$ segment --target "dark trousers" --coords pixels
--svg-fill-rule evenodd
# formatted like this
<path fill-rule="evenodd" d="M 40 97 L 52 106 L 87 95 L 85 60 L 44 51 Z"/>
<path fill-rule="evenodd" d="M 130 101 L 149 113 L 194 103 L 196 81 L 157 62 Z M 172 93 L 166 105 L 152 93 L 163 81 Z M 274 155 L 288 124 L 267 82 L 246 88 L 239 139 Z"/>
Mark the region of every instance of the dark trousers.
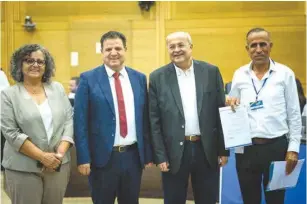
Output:
<path fill-rule="evenodd" d="M 255 145 L 249 146 L 244 148 L 244 154 L 236 154 L 236 165 L 239 182 L 244 204 L 261 204 L 261 185 L 262 183 L 265 190 L 267 186 L 269 179 L 269 168 L 272 161 L 284 161 L 288 147 L 288 143 L 287 139 L 284 135 L 277 140 L 272 143 L 259 145 Z M 267 204 L 283 204 L 284 202 L 285 190 L 276 190 L 274 191 L 265 191 L 265 199 Z"/>
<path fill-rule="evenodd" d="M 4 171 L 4 167 L 2 166 L 3 154 L 4 145 L 6 140 L 1 131 L 1 171 Z"/>
<path fill-rule="evenodd" d="M 162 177 L 164 197 L 164 204 L 185 204 L 186 202 L 187 191 L 188 183 L 189 176 L 191 175 L 191 181 L 193 190 L 194 198 L 196 204 L 216 204 L 216 196 L 218 189 L 218 173 L 217 168 L 210 168 L 200 141 L 198 142 L 192 142 L 186 141 L 185 143 L 183 156 L 181 161 L 181 165 L 179 171 L 175 174 L 168 172 L 163 172 Z"/>
<path fill-rule="evenodd" d="M 92 186 L 91 192 L 92 194 L 92 199 L 94 204 L 114 204 L 116 196 L 119 204 L 138 204 L 142 171 L 140 162 L 139 155 L 137 148 L 126 152 L 112 152 L 111 158 L 106 166 L 102 168 L 91 167 L 91 175 L 90 179 Z"/>

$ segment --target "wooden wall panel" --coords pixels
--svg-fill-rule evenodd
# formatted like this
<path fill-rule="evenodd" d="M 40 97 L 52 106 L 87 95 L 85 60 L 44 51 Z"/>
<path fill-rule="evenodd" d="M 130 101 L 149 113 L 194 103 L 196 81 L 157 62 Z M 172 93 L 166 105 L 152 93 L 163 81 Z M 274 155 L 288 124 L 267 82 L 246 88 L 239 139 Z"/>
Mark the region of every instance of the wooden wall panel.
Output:
<path fill-rule="evenodd" d="M 102 63 L 102 55 L 95 53 L 95 43 L 99 41 L 102 34 L 110 30 L 118 30 L 127 35 L 128 44 L 127 59 L 127 65 L 131 66 L 148 75 L 153 70 L 169 62 L 169 58 L 166 51 L 165 40 L 166 35 L 172 32 L 180 30 L 190 32 L 194 45 L 193 55 L 196 59 L 205 60 L 220 67 L 225 82 L 231 80 L 234 70 L 249 61 L 245 48 L 245 34 L 252 27 L 263 27 L 271 31 L 274 44 L 272 52 L 272 58 L 291 67 L 305 86 L 306 76 L 306 33 L 305 2 L 249 2 L 245 1 L 237 2 L 156 2 L 149 12 L 141 12 L 136 2 L 42 2 L 28 1 L 30 2 L 1 2 L 1 9 L 6 12 L 1 12 L 3 29 L 1 29 L 2 36 L 1 50 L 1 66 L 8 66 L 9 57 L 14 49 L 25 43 L 38 42 L 44 44 L 52 53 L 55 57 L 57 65 L 56 79 L 66 85 L 71 77 L 97 66 Z M 22 25 L 25 15 L 30 15 L 37 24 L 37 30 L 33 33 L 24 32 Z M 79 52 L 79 65 L 75 67 L 70 67 L 70 53 L 73 51 Z"/>
<path fill-rule="evenodd" d="M 10 57 L 10 53 L 12 53 L 14 49 L 14 38 L 12 37 L 14 34 L 14 17 L 16 12 L 17 12 L 15 3 L 11 2 L 2 2 L 1 11 L 3 12 L 4 16 L 4 20 L 1 25 L 2 25 L 1 30 L 3 29 L 3 37 L 1 37 L 2 42 L 1 43 L 1 49 L 3 49 L 1 52 L 1 66 L 3 66 L 3 70 L 7 75 L 9 71 Z M 11 83 L 12 82 L 12 78 L 8 74 L 8 79 Z"/>
<path fill-rule="evenodd" d="M 235 18 L 258 17 L 283 16 L 289 16 L 302 15 L 305 11 L 305 2 L 301 1 L 302 2 L 295 1 L 289 2 L 285 1 L 281 2 L 275 1 L 268 2 L 262 1 L 252 2 L 254 1 L 226 1 L 228 2 L 210 1 L 202 2 L 200 1 L 196 2 L 190 1 L 186 2 L 182 1 L 183 2 L 174 2 L 172 10 L 172 19 L 180 20 L 193 19 L 217 19 L 226 20 L 229 18 Z"/>
<path fill-rule="evenodd" d="M 27 8 L 26 15 L 30 15 L 39 22 L 43 21 L 47 22 L 54 21 L 59 21 L 68 20 L 72 18 L 81 20 L 84 19 L 93 20 L 98 19 L 106 21 L 113 20 L 133 20 L 154 19 L 155 7 L 152 8 L 150 12 L 142 12 L 139 8 L 137 1 L 131 2 L 118 2 L 106 1 L 102 2 L 98 1 L 86 2 L 79 1 L 63 2 L 37 2 L 27 1 L 25 7 Z"/>
<path fill-rule="evenodd" d="M 132 32 L 132 28 L 131 21 L 115 21 L 117 20 L 109 21 L 100 20 L 90 21 L 84 20 L 80 21 L 79 20 L 75 21 L 71 21 L 70 23 L 69 44 L 70 50 L 79 53 L 79 65 L 71 68 L 73 76 L 75 76 L 85 71 L 96 67 L 102 64 L 102 56 L 100 53 L 96 54 L 95 44 L 100 41 L 101 35 L 110 30 L 119 30 L 125 35 L 127 39 L 127 43 L 128 51 L 126 54 L 126 63 L 128 66 L 132 66 L 131 61 L 132 52 L 130 50 L 131 46 Z"/>
<path fill-rule="evenodd" d="M 130 49 L 128 46 L 128 52 L 132 53 L 132 64 L 134 68 L 145 73 L 148 76 L 150 72 L 151 72 L 158 66 L 157 43 L 156 29 L 156 25 L 154 21 L 135 21 L 132 26 L 133 26 L 132 31 L 132 38 L 130 39 L 132 42 Z"/>
<path fill-rule="evenodd" d="M 1 68 L 4 67 L 4 60 L 1 59 L 4 59 L 3 52 L 5 47 L 4 46 L 4 33 L 5 35 L 4 30 L 4 23 L 5 25 L 4 20 L 5 20 L 4 9 L 3 3 L 0 0 L 0 26 L 1 34 L 0 32 L 1 37 L 0 38 L 1 38 L 0 55 L 0 64 Z"/>
<path fill-rule="evenodd" d="M 40 23 L 39 27 L 37 28 L 35 32 L 31 33 L 24 31 L 23 27 L 19 23 L 15 23 L 15 29 L 14 36 L 15 42 L 14 47 L 17 48 L 27 43 L 35 43 L 40 44 L 48 49 L 48 50 L 54 58 L 56 66 L 55 80 L 61 82 L 66 89 L 68 85 L 68 81 L 70 74 L 70 66 L 69 68 L 70 60 L 70 50 L 69 43 L 68 39 L 69 39 L 68 33 L 69 24 L 65 22 L 51 22 L 49 23 Z"/>
<path fill-rule="evenodd" d="M 1 20 L 0 18 L 1 22 L 4 22 L 5 18 L 4 11 L 4 7 L 2 2 L 0 0 L 0 16 Z"/>
<path fill-rule="evenodd" d="M 306 31 L 305 27 L 272 27 L 272 37 L 274 45 L 272 51 L 272 58 L 288 66 L 295 72 L 296 76 L 300 79 L 302 83 L 306 86 Z"/>

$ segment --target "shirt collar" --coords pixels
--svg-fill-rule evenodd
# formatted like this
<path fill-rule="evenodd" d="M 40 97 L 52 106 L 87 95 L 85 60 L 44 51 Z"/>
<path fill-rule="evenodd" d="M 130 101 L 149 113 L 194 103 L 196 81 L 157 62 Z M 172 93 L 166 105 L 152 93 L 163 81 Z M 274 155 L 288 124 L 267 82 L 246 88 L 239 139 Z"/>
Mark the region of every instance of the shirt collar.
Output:
<path fill-rule="evenodd" d="M 114 73 L 115 73 L 115 71 L 111 69 L 111 68 L 106 65 L 104 65 L 106 69 L 107 74 L 109 78 L 112 78 Z M 126 77 L 127 76 L 127 72 L 125 68 L 126 67 L 123 67 L 120 72 L 120 76 Z"/>
<path fill-rule="evenodd" d="M 184 71 L 180 68 L 178 67 L 174 64 L 174 65 L 176 72 L 177 76 L 181 76 L 183 74 L 188 75 L 189 74 L 193 74 L 194 72 L 194 65 L 192 64 L 194 64 L 192 60 L 192 63 L 189 69 L 188 69 Z"/>
<path fill-rule="evenodd" d="M 269 71 L 277 71 L 275 62 L 270 58 L 269 59 L 270 62 Z M 252 70 L 252 61 L 248 64 L 247 68 L 246 66 L 244 71 L 248 73 L 250 73 Z"/>

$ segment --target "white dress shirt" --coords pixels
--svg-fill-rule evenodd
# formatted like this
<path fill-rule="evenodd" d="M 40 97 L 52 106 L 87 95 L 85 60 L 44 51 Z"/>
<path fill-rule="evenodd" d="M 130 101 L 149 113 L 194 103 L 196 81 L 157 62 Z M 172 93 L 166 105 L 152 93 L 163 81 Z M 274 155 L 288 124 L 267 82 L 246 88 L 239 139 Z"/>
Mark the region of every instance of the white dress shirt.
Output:
<path fill-rule="evenodd" d="M 52 121 L 53 117 L 52 116 L 52 112 L 47 99 L 43 102 L 43 103 L 38 105 L 35 101 L 35 103 L 41 115 L 41 117 L 43 121 L 44 126 L 47 134 L 48 142 L 48 144 L 52 136 L 53 132 L 53 125 Z"/>
<path fill-rule="evenodd" d="M 70 92 L 68 95 L 69 100 L 70 99 L 74 99 L 75 97 L 75 93 Z"/>
<path fill-rule="evenodd" d="M 120 126 L 117 97 L 115 86 L 115 80 L 113 76 L 115 72 L 114 70 L 105 65 L 106 71 L 108 75 L 113 98 L 115 112 L 116 120 L 116 126 L 115 137 L 114 146 L 125 145 L 130 145 L 136 142 L 137 140 L 136 136 L 135 115 L 134 96 L 128 74 L 125 68 L 124 68 L 120 71 L 120 75 L 119 77 L 121 84 L 124 100 L 126 115 L 127 127 L 128 131 L 126 136 L 124 139 L 120 134 Z"/>
<path fill-rule="evenodd" d="M 196 87 L 195 83 L 195 79 L 193 63 L 192 63 L 191 67 L 188 69 L 184 71 L 176 66 L 177 65 L 174 65 L 176 70 L 177 78 L 181 97 L 183 108 L 185 120 L 185 134 L 186 136 L 195 135 L 200 135 L 199 121 L 197 107 Z"/>
<path fill-rule="evenodd" d="M 7 77 L 3 71 L 1 69 L 0 72 L 0 94 L 2 90 L 10 86 L 9 82 L 8 81 Z"/>
<path fill-rule="evenodd" d="M 241 105 L 242 104 L 249 107 L 250 102 L 255 102 L 256 98 L 256 94 L 253 86 L 252 79 L 258 92 L 261 89 L 258 95 L 258 100 L 263 100 L 263 108 L 255 110 L 251 110 L 248 108 L 248 114 L 252 137 L 267 138 L 275 138 L 283 135 L 284 134 L 288 134 L 289 138 L 289 142 L 288 151 L 292 151 L 299 152 L 300 141 L 301 137 L 301 130 L 302 126 L 299 102 L 297 88 L 295 80 L 295 76 L 292 70 L 286 66 L 276 62 L 270 59 L 270 64 L 269 71 L 265 74 L 261 80 L 258 79 L 251 67 L 251 61 L 250 63 L 239 68 L 235 73 L 232 82 L 232 86 L 229 96 L 240 98 Z M 266 78 L 267 78 L 266 82 L 262 89 L 261 88 Z"/>

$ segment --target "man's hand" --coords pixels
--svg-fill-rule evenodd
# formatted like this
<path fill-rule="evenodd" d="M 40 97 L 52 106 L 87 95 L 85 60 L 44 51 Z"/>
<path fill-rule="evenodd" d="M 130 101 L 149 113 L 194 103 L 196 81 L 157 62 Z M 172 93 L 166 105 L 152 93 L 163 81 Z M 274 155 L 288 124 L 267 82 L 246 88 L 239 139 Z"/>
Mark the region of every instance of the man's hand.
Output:
<path fill-rule="evenodd" d="M 164 172 L 168 172 L 169 170 L 168 165 L 169 167 L 169 163 L 165 162 L 162 163 L 158 165 L 161 171 Z"/>
<path fill-rule="evenodd" d="M 289 151 L 288 153 L 287 151 L 286 158 L 286 175 L 287 175 L 291 174 L 295 167 L 297 163 L 298 159 L 298 154 L 297 152 Z"/>
<path fill-rule="evenodd" d="M 153 162 L 149 162 L 151 163 L 145 164 L 145 169 L 149 168 L 153 166 Z"/>
<path fill-rule="evenodd" d="M 226 104 L 227 106 L 231 106 L 232 111 L 235 112 L 235 107 L 239 105 L 240 103 L 240 99 L 233 97 L 227 96 L 226 99 Z"/>
<path fill-rule="evenodd" d="M 60 165 L 61 161 L 57 158 L 55 153 L 44 152 L 42 156 L 42 158 L 40 162 L 47 168 L 54 169 L 55 169 Z"/>
<path fill-rule="evenodd" d="M 80 174 L 84 176 L 88 176 L 89 175 L 91 170 L 90 169 L 90 165 L 88 162 L 87 164 L 83 164 L 78 166 L 78 170 Z"/>
<path fill-rule="evenodd" d="M 219 166 L 222 167 L 227 164 L 228 160 L 228 157 L 226 156 L 219 156 L 218 158 Z"/>

